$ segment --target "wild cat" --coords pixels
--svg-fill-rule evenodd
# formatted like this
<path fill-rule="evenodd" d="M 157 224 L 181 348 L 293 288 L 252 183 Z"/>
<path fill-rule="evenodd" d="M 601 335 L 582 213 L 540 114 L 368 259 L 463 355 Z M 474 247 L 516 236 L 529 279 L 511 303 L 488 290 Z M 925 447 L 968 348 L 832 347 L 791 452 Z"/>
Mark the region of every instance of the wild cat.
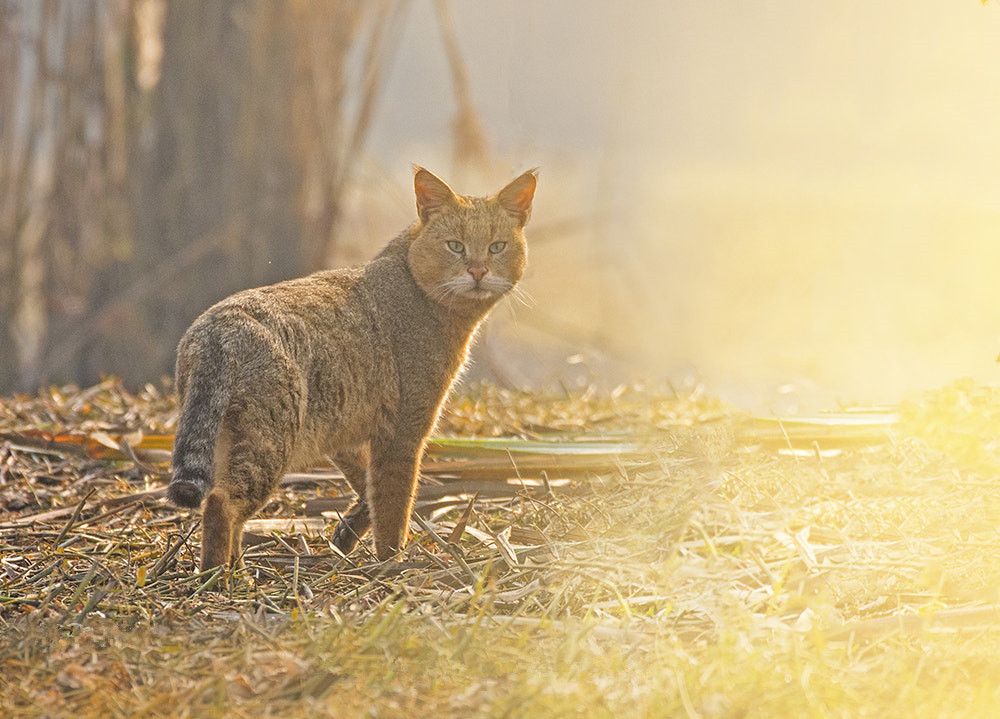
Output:
<path fill-rule="evenodd" d="M 244 522 L 265 505 L 284 472 L 331 458 L 358 496 L 333 533 L 336 546 L 347 554 L 371 526 L 378 558 L 389 559 L 405 545 L 423 449 L 452 383 L 463 368 L 475 331 L 492 307 L 522 279 L 528 257 L 524 228 L 530 215 L 538 173 L 526 171 L 492 197 L 459 196 L 429 171 L 416 167 L 414 182 L 418 219 L 363 267 L 324 271 L 302 278 L 237 293 L 208 309 L 189 328 L 177 347 L 176 382 L 181 408 L 168 496 L 178 506 L 203 507 L 202 570 L 238 560 Z"/>

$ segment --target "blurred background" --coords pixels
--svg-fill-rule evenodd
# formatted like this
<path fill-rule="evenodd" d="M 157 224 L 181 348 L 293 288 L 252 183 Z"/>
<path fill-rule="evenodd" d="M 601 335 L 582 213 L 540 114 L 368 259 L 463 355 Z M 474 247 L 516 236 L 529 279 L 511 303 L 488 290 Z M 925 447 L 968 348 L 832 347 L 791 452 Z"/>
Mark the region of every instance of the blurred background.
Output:
<path fill-rule="evenodd" d="M 905 4 L 773 2 L 477 2 L 473 0 L 288 0 L 0 0 L 0 392 L 29 391 L 49 382 L 91 383 L 108 372 L 135 386 L 171 373 L 175 344 L 191 320 L 215 301 L 239 289 L 364 260 L 414 219 L 410 162 L 426 165 L 464 194 L 490 194 L 527 167 L 543 167 L 529 237 L 532 264 L 524 285 L 534 301 L 498 307 L 477 348 L 473 375 L 516 388 L 643 380 L 657 386 L 704 382 L 710 392 L 752 410 L 790 412 L 841 402 L 885 402 L 963 376 L 996 381 L 1000 321 L 1000 8 L 993 3 L 914 0 Z"/>

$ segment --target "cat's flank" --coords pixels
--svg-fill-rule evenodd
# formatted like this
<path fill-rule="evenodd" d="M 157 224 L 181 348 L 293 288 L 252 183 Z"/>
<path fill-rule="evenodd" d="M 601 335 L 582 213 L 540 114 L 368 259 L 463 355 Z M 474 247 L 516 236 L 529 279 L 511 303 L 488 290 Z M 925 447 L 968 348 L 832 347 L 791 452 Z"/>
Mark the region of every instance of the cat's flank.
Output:
<path fill-rule="evenodd" d="M 203 508 L 202 569 L 233 562 L 240 557 L 243 523 L 265 505 L 284 472 L 332 458 L 358 496 L 335 530 L 334 543 L 346 554 L 371 527 L 378 557 L 385 561 L 404 546 L 424 445 L 451 385 L 465 363 L 471 339 L 486 314 L 523 276 L 527 253 L 523 228 L 528 219 L 537 180 L 534 170 L 523 174 L 489 198 L 459 196 L 429 171 L 417 167 L 414 179 L 418 220 L 361 268 L 323 271 L 307 277 L 240 292 L 211 307 L 194 322 L 179 343 L 175 383 L 182 402 L 168 497 L 177 505 Z"/>

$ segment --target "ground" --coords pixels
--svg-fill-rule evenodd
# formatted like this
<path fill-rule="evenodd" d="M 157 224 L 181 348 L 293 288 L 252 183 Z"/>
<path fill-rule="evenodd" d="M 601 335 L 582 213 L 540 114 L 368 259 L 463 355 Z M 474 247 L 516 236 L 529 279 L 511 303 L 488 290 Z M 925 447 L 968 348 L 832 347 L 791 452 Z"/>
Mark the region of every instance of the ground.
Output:
<path fill-rule="evenodd" d="M 380 565 L 364 550 L 339 558 L 326 540 L 346 503 L 344 483 L 328 468 L 286 477 L 280 495 L 248 529 L 245 568 L 229 573 L 197 573 L 197 515 L 167 506 L 162 490 L 175 413 L 172 396 L 152 386 L 132 395 L 110 380 L 90 389 L 65 388 L 0 401 L 0 713 L 4 716 L 282 716 L 689 717 L 1000 716 L 1000 442 L 1000 391 L 961 382 L 892 408 L 845 409 L 804 422 L 752 418 L 705 397 L 698 387 L 658 394 L 635 387 L 544 396 L 474 386 L 455 397 L 429 451 L 411 546 L 399 562 Z"/>

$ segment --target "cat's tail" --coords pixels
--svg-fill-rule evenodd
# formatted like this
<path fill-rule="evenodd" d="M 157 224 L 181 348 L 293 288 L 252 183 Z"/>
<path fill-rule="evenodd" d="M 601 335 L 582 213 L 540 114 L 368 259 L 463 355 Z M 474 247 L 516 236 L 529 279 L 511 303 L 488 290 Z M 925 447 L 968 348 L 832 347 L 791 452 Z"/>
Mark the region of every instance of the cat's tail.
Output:
<path fill-rule="evenodd" d="M 199 372 L 197 366 L 192 368 L 181 410 L 178 431 L 175 441 L 172 460 L 173 472 L 169 483 L 167 495 L 170 501 L 177 506 L 193 508 L 198 507 L 213 484 L 215 448 L 229 399 L 229 388 L 218 374 L 214 375 L 204 371 Z M 220 366 L 217 362 L 198 362 L 203 367 Z"/>

